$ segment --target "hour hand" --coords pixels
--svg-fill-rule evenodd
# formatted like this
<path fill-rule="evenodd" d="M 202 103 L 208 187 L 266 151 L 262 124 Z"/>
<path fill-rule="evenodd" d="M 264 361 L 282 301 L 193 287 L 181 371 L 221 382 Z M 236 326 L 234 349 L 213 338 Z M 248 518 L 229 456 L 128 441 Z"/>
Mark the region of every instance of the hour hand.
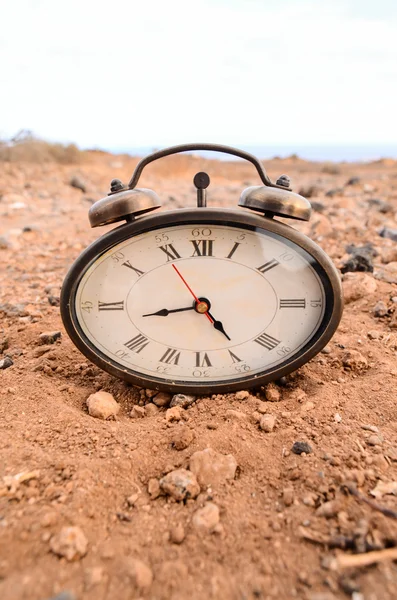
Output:
<path fill-rule="evenodd" d="M 231 339 L 224 329 L 222 322 L 215 320 L 212 314 L 208 312 L 213 322 L 213 325 L 216 330 L 219 331 L 230 341 Z"/>
<path fill-rule="evenodd" d="M 194 310 L 194 306 L 189 306 L 191 307 L 187 307 L 175 309 L 169 309 L 171 310 L 166 309 L 162 309 L 156 312 L 142 315 L 143 317 L 154 316 L 160 316 L 165 317 L 172 313 L 181 312 L 190 310 Z"/>

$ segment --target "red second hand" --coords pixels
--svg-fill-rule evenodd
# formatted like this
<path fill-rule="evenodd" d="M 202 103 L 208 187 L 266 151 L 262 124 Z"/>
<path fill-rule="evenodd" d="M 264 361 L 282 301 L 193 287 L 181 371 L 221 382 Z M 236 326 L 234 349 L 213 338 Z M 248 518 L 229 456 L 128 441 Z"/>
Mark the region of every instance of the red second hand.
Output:
<path fill-rule="evenodd" d="M 197 296 L 195 295 L 193 291 L 188 284 L 180 272 L 174 264 L 172 264 L 172 266 L 181 279 L 192 295 L 197 303 L 199 302 L 199 300 Z M 213 321 L 212 319 L 206 311 L 205 313 L 204 313 L 210 322 L 213 323 Z"/>

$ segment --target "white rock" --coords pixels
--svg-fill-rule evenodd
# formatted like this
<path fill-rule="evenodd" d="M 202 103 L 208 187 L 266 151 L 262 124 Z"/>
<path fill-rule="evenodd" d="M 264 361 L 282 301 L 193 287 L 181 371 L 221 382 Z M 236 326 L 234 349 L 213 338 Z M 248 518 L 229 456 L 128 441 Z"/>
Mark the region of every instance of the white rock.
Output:
<path fill-rule="evenodd" d="M 220 454 L 211 448 L 195 452 L 190 459 L 190 469 L 196 476 L 199 483 L 204 486 L 221 484 L 228 480 L 234 479 L 237 467 L 237 461 L 231 454 L 227 455 Z"/>
<path fill-rule="evenodd" d="M 186 408 L 195 402 L 196 398 L 195 396 L 182 394 L 177 394 L 172 397 L 172 399 L 170 405 L 170 407 L 180 406 L 182 408 Z"/>
<path fill-rule="evenodd" d="M 275 425 L 276 419 L 274 415 L 268 414 L 264 414 L 261 418 L 259 424 L 260 429 L 268 433 L 272 431 L 273 431 Z"/>
<path fill-rule="evenodd" d="M 207 502 L 205 506 L 197 510 L 194 514 L 192 520 L 192 524 L 194 528 L 202 532 L 212 532 L 216 527 L 219 523 L 220 518 L 219 514 L 219 510 L 218 506 L 211 502 Z"/>
<path fill-rule="evenodd" d="M 50 547 L 53 553 L 65 558 L 69 561 L 78 560 L 87 554 L 88 542 L 81 528 L 76 526 L 64 526 L 58 534 L 54 535 L 50 540 Z"/>
<path fill-rule="evenodd" d="M 200 492 L 200 487 L 195 476 L 192 472 L 185 469 L 178 469 L 173 471 L 172 471 L 160 479 L 160 488 L 164 493 L 169 495 L 178 501 L 181 501 L 190 498 L 196 498 Z"/>
<path fill-rule="evenodd" d="M 89 396 L 86 402 L 88 409 L 89 414 L 94 417 L 101 419 L 108 419 L 109 417 L 117 415 L 120 409 L 120 407 L 111 394 L 107 392 L 99 391 Z"/>

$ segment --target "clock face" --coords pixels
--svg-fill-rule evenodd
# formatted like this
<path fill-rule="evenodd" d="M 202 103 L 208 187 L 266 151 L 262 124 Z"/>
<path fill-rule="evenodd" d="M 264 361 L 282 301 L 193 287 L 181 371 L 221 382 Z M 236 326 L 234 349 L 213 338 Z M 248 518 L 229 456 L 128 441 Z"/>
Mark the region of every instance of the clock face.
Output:
<path fill-rule="evenodd" d="M 146 379 L 154 384 L 164 382 L 185 389 L 209 386 L 212 382 L 219 387 L 251 381 L 252 386 L 259 377 L 290 363 L 319 338 L 327 309 L 327 298 L 332 297 L 332 290 L 325 272 L 309 253 L 295 243 L 276 233 L 246 225 L 220 222 L 208 224 L 172 224 L 138 234 L 116 244 L 88 264 L 80 277 L 73 299 L 74 318 L 79 334 L 91 351 L 121 371 Z"/>

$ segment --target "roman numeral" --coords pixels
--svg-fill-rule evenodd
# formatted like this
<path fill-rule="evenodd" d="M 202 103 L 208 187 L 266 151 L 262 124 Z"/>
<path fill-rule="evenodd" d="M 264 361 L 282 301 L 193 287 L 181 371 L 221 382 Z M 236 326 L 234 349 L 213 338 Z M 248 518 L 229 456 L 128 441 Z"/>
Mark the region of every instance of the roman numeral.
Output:
<path fill-rule="evenodd" d="M 105 302 L 98 301 L 98 310 L 101 311 L 120 310 L 124 310 L 124 301 L 116 302 L 105 303 Z"/>
<path fill-rule="evenodd" d="M 205 239 L 201 240 L 190 240 L 192 243 L 194 248 L 194 252 L 192 256 L 192 257 L 197 256 L 213 256 L 213 244 L 214 240 L 210 240 Z"/>
<path fill-rule="evenodd" d="M 196 367 L 211 367 L 212 365 L 208 356 L 205 352 L 203 356 L 200 352 L 196 352 Z"/>
<path fill-rule="evenodd" d="M 176 260 L 174 259 L 182 258 L 181 257 L 172 244 L 167 244 L 163 246 L 158 247 L 167 255 L 167 262 L 171 260 Z"/>
<path fill-rule="evenodd" d="M 174 349 L 168 348 L 160 360 L 160 362 L 162 362 L 167 364 L 171 364 L 178 365 L 180 356 L 180 352 L 178 350 Z"/>
<path fill-rule="evenodd" d="M 242 359 L 241 359 L 230 350 L 228 350 L 229 353 L 232 360 L 233 365 L 234 363 L 243 362 Z"/>
<path fill-rule="evenodd" d="M 233 255 L 237 249 L 240 244 L 236 242 L 230 252 L 226 258 L 231 259 Z"/>
<path fill-rule="evenodd" d="M 257 343 L 269 350 L 269 351 L 275 348 L 280 342 L 280 341 L 274 338 L 269 335 L 264 333 L 253 341 Z"/>
<path fill-rule="evenodd" d="M 283 308 L 301 308 L 305 309 L 306 307 L 306 300 L 304 299 L 280 299 L 279 304 L 280 309 Z"/>
<path fill-rule="evenodd" d="M 148 339 L 139 333 L 137 336 L 136 336 L 126 343 L 124 345 L 132 351 L 134 351 L 137 353 L 141 352 L 149 343 Z"/>
<path fill-rule="evenodd" d="M 261 266 L 257 268 L 261 273 L 264 273 L 275 267 L 279 264 L 281 264 L 275 259 L 273 259 L 269 261 Z"/>
<path fill-rule="evenodd" d="M 131 265 L 130 261 L 129 260 L 123 263 L 122 262 L 122 266 L 125 266 L 133 270 L 139 276 L 143 275 L 144 273 L 144 272 L 138 269 Z"/>

